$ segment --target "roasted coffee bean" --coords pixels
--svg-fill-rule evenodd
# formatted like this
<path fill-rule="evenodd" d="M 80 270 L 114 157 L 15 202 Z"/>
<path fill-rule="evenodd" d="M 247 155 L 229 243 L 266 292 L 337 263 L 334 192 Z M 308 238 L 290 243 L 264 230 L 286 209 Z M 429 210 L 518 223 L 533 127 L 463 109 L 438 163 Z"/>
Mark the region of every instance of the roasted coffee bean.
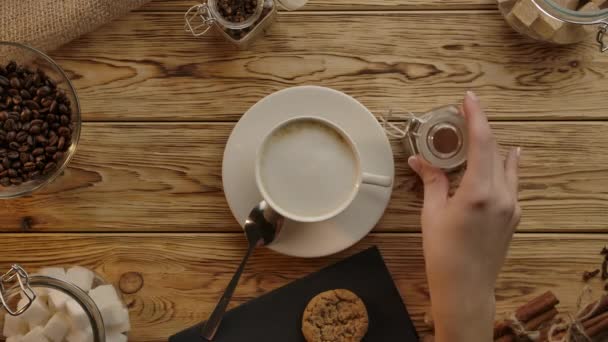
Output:
<path fill-rule="evenodd" d="M 23 100 L 27 100 L 31 99 L 31 95 L 28 90 L 24 89 L 22 89 L 19 93 Z"/>
<path fill-rule="evenodd" d="M 29 162 L 29 158 L 30 156 L 29 154 L 25 152 L 21 152 L 20 155 L 20 160 L 22 164 Z"/>
<path fill-rule="evenodd" d="M 57 146 L 59 150 L 63 150 L 65 146 L 65 137 L 61 136 L 58 141 L 58 142 Z"/>
<path fill-rule="evenodd" d="M 58 130 L 58 134 L 63 137 L 68 137 L 71 133 L 69 128 L 65 127 L 60 127 Z"/>
<path fill-rule="evenodd" d="M 19 149 L 20 145 L 20 144 L 14 141 L 12 142 L 10 142 L 9 145 L 8 145 L 11 150 L 13 150 L 17 151 Z"/>
<path fill-rule="evenodd" d="M 10 131 L 14 130 L 15 124 L 15 123 L 13 119 L 8 119 L 4 122 L 4 126 L 3 126 L 6 131 Z"/>
<path fill-rule="evenodd" d="M 63 126 L 67 126 L 69 124 L 69 120 L 70 121 L 68 116 L 66 115 L 61 115 L 60 120 L 61 125 Z"/>
<path fill-rule="evenodd" d="M 27 132 L 23 131 L 19 131 L 21 132 L 17 133 L 16 138 L 15 138 L 17 142 L 22 143 L 26 141 L 28 136 Z"/>
<path fill-rule="evenodd" d="M 66 95 L 65 90 L 57 88 L 57 83 L 41 70 L 34 71 L 28 68 L 18 65 L 14 61 L 5 66 L 0 65 L 0 184 L 6 186 L 32 180 L 44 174 L 55 172 L 58 163 L 64 159 L 72 140 L 72 125 L 70 116 L 71 110 L 71 102 Z"/>
<path fill-rule="evenodd" d="M 44 153 L 44 149 L 40 147 L 37 148 L 36 148 L 32 151 L 32 155 L 35 156 L 39 156 L 43 154 Z"/>
<path fill-rule="evenodd" d="M 40 88 L 39 88 L 36 93 L 37 96 L 42 97 L 47 96 L 51 91 L 51 90 L 48 86 L 44 86 Z"/>
<path fill-rule="evenodd" d="M 51 113 L 55 113 L 57 111 L 58 103 L 55 99 L 51 104 L 49 109 Z"/>
<path fill-rule="evenodd" d="M 38 135 L 41 131 L 41 127 L 37 125 L 30 126 L 29 133 L 33 135 Z"/>
<path fill-rule="evenodd" d="M 32 111 L 28 108 L 27 107 L 23 109 L 20 114 L 20 120 L 25 123 L 29 121 L 31 119 Z"/>
<path fill-rule="evenodd" d="M 48 140 L 42 135 L 37 135 L 36 138 L 36 143 L 46 146 L 48 144 Z"/>
<path fill-rule="evenodd" d="M 59 112 L 65 114 L 69 113 L 69 111 L 68 107 L 64 104 L 60 104 L 59 107 Z"/>
<path fill-rule="evenodd" d="M 36 101 L 32 100 L 26 100 L 23 102 L 25 106 L 32 110 L 36 109 L 36 110 L 40 109 L 40 107 L 38 103 Z"/>
<path fill-rule="evenodd" d="M 52 135 L 48 140 L 48 146 L 56 146 L 58 142 L 59 139 L 57 135 Z"/>
<path fill-rule="evenodd" d="M 10 86 L 15 89 L 20 89 L 21 87 L 21 81 L 16 77 L 12 77 L 10 80 Z"/>

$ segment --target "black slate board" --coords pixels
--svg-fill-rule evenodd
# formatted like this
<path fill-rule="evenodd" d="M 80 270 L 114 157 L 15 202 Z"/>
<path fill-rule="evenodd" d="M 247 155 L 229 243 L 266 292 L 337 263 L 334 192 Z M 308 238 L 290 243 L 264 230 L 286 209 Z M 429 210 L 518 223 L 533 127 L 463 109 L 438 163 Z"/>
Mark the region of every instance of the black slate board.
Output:
<path fill-rule="evenodd" d="M 301 330 L 302 314 L 309 300 L 321 292 L 328 290 L 341 288 L 348 289 L 360 296 L 366 305 L 370 321 L 368 333 L 363 341 L 368 342 L 384 341 L 417 342 L 418 338 L 405 306 L 377 247 L 372 247 L 333 265 L 248 302 L 226 313 L 221 326 L 213 342 L 261 341 L 268 342 L 304 342 Z M 169 342 L 207 342 L 200 335 L 200 324 L 170 337 Z"/>

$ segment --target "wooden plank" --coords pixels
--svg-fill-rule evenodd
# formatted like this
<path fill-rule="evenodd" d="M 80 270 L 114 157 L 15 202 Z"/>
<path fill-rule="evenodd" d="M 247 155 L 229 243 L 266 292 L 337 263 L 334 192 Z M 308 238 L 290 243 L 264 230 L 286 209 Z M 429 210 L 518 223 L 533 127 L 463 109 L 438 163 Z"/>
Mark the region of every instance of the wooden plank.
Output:
<path fill-rule="evenodd" d="M 232 275 L 246 248 L 242 234 L 144 234 L 128 235 L 4 234 L 1 241 L 0 270 L 6 269 L 11 263 L 18 262 L 29 270 L 51 265 L 83 265 L 93 269 L 110 282 L 117 284 L 123 274 L 136 271 L 142 275 L 144 284 L 140 291 L 124 296 L 130 310 L 133 329 L 128 341 L 155 342 L 166 341 L 169 335 L 203 320 L 208 316 Z M 549 289 L 555 292 L 561 301 L 559 308 L 563 311 L 575 309 L 577 295 L 584 286 L 580 278 L 583 271 L 597 268 L 601 262 L 599 251 L 605 242 L 605 235 L 529 235 L 515 236 L 508 261 L 497 285 L 498 317 L 524 303 L 534 296 Z M 251 259 L 234 297 L 233 306 L 261 295 L 372 245 L 379 245 L 389 269 L 420 332 L 426 332 L 422 319 L 429 302 L 420 238 L 418 234 L 374 234 L 350 250 L 330 258 L 305 260 L 282 256 L 266 250 L 259 250 Z M 596 280 L 591 284 L 599 297 L 601 283 Z"/>
<path fill-rule="evenodd" d="M 256 43 L 251 50 L 238 52 L 214 37 L 195 39 L 184 32 L 181 17 L 174 13 L 134 13 L 72 43 L 52 55 L 72 74 L 81 97 L 84 120 L 145 121 L 233 121 L 265 95 L 287 87 L 313 84 L 331 87 L 351 94 L 376 113 L 392 109 L 404 111 L 423 112 L 439 105 L 460 102 L 465 90 L 476 90 L 488 105 L 489 115 L 495 120 L 568 119 L 607 119 L 608 98 L 601 92 L 608 87 L 608 56 L 598 53 L 595 42 L 563 47 L 544 45 L 524 38 L 509 28 L 497 11 L 459 12 L 360 12 L 356 15 L 345 13 L 299 13 L 281 15 L 278 25 L 274 25 L 267 36 Z"/>
<path fill-rule="evenodd" d="M 67 173 L 48 189 L 29 198 L 0 202 L 0 208 L 11 215 L 0 215 L 0 231 L 85 231 L 89 232 L 110 231 L 191 231 L 195 232 L 240 231 L 229 210 L 222 191 L 221 168 L 223 150 L 233 124 L 150 124 L 88 123 L 83 126 L 83 134 L 78 152 Z M 608 206 L 608 171 L 608 155 L 604 152 L 608 143 L 608 123 L 601 122 L 577 123 L 539 123 L 494 123 L 499 142 L 505 146 L 523 146 L 523 157 L 521 171 L 521 201 L 524 213 L 520 230 L 525 231 L 589 231 L 606 232 L 606 214 Z M 407 166 L 407 157 L 402 147 L 395 143 L 393 147 L 396 163 L 396 177 L 394 194 L 388 210 L 376 231 L 418 231 L 422 187 Z"/>
<path fill-rule="evenodd" d="M 372 10 L 416 10 L 439 9 L 481 9 L 494 8 L 496 4 L 495 0 L 384 0 L 380 1 L 368 0 L 310 0 L 302 10 L 311 11 L 349 11 Z M 161 0 L 155 0 L 143 7 L 140 11 L 169 11 L 184 12 L 191 6 L 201 1 L 189 0 L 175 0 L 171 1 Z"/>

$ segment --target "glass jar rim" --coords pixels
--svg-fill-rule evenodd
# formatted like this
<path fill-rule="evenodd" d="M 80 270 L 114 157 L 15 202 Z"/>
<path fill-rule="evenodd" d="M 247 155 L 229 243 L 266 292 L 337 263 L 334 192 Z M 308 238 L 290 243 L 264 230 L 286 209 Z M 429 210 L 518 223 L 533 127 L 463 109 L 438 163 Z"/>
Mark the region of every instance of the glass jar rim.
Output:
<path fill-rule="evenodd" d="M 93 333 L 94 342 L 104 342 L 106 337 L 105 333 L 105 329 L 102 316 L 97 306 L 91 297 L 85 292 L 77 286 L 71 283 L 61 280 L 55 278 L 38 275 L 33 275 L 28 277 L 28 285 L 32 288 L 47 288 L 59 291 L 65 294 L 76 301 L 82 308 L 88 317 Z M 12 287 L 2 294 L 9 298 L 17 294 L 21 293 L 21 289 L 18 287 Z M 0 308 L 2 308 L 1 303 Z"/>
<path fill-rule="evenodd" d="M 232 22 L 228 20 L 222 16 L 217 6 L 218 0 L 208 0 L 207 5 L 211 16 L 224 27 L 230 29 L 236 30 L 243 29 L 253 26 L 257 20 L 261 17 L 264 7 L 265 0 L 257 0 L 257 5 L 256 10 L 247 20 L 238 23 Z"/>
<path fill-rule="evenodd" d="M 593 11 L 585 12 L 572 10 L 561 6 L 553 0 L 532 0 L 533 3 L 543 12 L 551 17 L 568 22 L 576 24 L 588 25 L 606 23 L 608 22 L 608 8 L 597 11 Z"/>

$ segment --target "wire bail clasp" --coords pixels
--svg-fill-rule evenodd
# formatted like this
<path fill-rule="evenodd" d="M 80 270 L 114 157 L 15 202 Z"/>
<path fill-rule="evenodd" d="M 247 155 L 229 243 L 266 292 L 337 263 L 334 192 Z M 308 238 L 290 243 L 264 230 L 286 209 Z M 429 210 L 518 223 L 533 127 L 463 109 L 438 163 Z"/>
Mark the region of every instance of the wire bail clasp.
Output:
<path fill-rule="evenodd" d="M 185 20 L 185 31 L 190 32 L 193 36 L 198 37 L 206 34 L 211 28 L 215 23 L 216 20 L 211 15 L 207 3 L 200 3 L 202 4 L 195 5 L 188 9 L 184 16 Z"/>
<path fill-rule="evenodd" d="M 0 300 L 3 306 L 11 316 L 16 316 L 20 315 L 28 309 L 36 298 L 36 294 L 30 286 L 29 283 L 29 277 L 26 271 L 21 266 L 14 264 L 9 271 L 0 277 Z M 7 288 L 11 288 L 10 284 L 14 284 L 20 287 L 22 295 L 29 301 L 24 306 L 15 310 L 11 309 L 7 303 L 6 292 Z"/>
<path fill-rule="evenodd" d="M 600 52 L 604 52 L 608 51 L 608 47 L 604 41 L 604 37 L 608 31 L 608 23 L 605 22 L 600 25 L 598 29 L 598 33 L 596 39 L 598 43 L 600 46 Z"/>

